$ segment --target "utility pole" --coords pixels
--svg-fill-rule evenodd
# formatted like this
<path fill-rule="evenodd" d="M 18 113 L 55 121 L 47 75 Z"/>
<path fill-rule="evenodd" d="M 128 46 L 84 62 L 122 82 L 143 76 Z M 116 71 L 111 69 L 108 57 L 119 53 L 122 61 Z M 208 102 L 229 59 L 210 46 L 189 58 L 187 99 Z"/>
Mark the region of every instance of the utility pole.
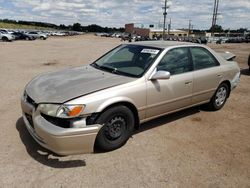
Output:
<path fill-rule="evenodd" d="M 165 35 L 166 25 L 166 18 L 167 12 L 167 8 L 169 8 L 167 5 L 167 0 L 165 0 L 165 6 L 163 7 L 164 11 L 163 13 L 164 17 L 164 21 L 163 30 L 163 41 L 165 39 Z"/>
<path fill-rule="evenodd" d="M 214 35 L 214 29 L 217 21 L 218 9 L 219 4 L 219 0 L 215 0 L 214 3 L 214 8 L 213 13 L 212 24 L 211 31 L 213 37 Z"/>
<path fill-rule="evenodd" d="M 171 19 L 170 17 L 170 21 L 168 25 L 168 35 L 170 35 L 171 25 Z"/>
<path fill-rule="evenodd" d="M 191 21 L 193 20 L 189 20 L 188 35 L 188 39 L 190 37 L 191 29 Z"/>

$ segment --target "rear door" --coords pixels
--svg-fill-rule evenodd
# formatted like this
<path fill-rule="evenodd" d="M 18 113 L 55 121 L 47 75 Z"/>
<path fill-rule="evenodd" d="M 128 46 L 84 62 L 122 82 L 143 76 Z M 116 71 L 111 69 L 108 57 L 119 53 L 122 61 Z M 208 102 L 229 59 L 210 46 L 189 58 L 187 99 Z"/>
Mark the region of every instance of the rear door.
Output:
<path fill-rule="evenodd" d="M 194 74 L 193 89 L 193 93 L 192 102 L 194 103 L 198 103 L 210 100 L 218 86 L 222 78 L 222 74 L 220 70 L 220 65 L 218 61 L 213 55 L 213 54 L 206 49 L 202 47 L 190 47 L 190 50 L 194 66 Z"/>

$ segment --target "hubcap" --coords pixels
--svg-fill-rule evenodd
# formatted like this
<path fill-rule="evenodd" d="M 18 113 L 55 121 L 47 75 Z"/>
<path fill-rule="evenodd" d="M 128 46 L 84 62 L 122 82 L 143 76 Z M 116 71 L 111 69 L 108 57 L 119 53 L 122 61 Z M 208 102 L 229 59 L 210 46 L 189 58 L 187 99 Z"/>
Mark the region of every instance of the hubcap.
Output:
<path fill-rule="evenodd" d="M 105 136 L 110 140 L 115 140 L 119 138 L 122 134 L 122 133 L 126 126 L 126 122 L 124 118 L 120 116 L 117 116 L 113 117 L 110 121 L 109 120 L 105 126 Z"/>
<path fill-rule="evenodd" d="M 225 101 L 227 96 L 227 91 L 225 87 L 221 87 L 221 89 L 220 87 L 216 94 L 216 97 L 215 102 L 218 107 L 224 104 Z"/>

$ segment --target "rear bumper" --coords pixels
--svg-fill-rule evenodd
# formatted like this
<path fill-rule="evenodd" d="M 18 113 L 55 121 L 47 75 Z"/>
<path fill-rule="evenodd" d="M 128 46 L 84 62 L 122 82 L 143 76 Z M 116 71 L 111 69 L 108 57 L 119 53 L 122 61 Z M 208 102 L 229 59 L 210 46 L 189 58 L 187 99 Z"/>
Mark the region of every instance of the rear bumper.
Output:
<path fill-rule="evenodd" d="M 98 124 L 94 125 L 90 125 L 82 128 L 63 128 L 56 126 L 49 122 L 40 115 L 31 104 L 27 103 L 22 97 L 21 103 L 23 114 L 23 119 L 25 123 L 27 129 L 36 142 L 42 146 L 58 154 L 63 155 L 76 154 L 85 153 L 89 153 L 93 152 L 95 140 L 97 135 L 99 131 L 102 126 Z"/>
<path fill-rule="evenodd" d="M 237 73 L 231 82 L 231 90 L 232 90 L 237 87 L 238 83 L 239 85 L 241 73 L 239 73 L 241 72 Z"/>

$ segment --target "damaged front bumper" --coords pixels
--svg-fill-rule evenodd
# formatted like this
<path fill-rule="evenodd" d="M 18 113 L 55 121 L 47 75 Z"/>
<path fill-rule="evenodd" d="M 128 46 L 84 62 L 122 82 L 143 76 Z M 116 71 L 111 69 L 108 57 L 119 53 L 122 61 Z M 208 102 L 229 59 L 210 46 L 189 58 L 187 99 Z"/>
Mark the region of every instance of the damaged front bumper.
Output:
<path fill-rule="evenodd" d="M 102 126 L 103 125 L 97 124 L 91 125 L 87 125 L 81 128 L 62 128 L 55 125 L 48 121 L 36 110 L 35 106 L 28 102 L 22 97 L 21 101 L 21 105 L 23 113 L 23 119 L 25 123 L 27 129 L 33 138 L 42 146 L 58 154 L 63 155 L 75 154 L 86 153 L 90 153 L 94 151 L 94 145 L 96 137 L 98 133 Z"/>

